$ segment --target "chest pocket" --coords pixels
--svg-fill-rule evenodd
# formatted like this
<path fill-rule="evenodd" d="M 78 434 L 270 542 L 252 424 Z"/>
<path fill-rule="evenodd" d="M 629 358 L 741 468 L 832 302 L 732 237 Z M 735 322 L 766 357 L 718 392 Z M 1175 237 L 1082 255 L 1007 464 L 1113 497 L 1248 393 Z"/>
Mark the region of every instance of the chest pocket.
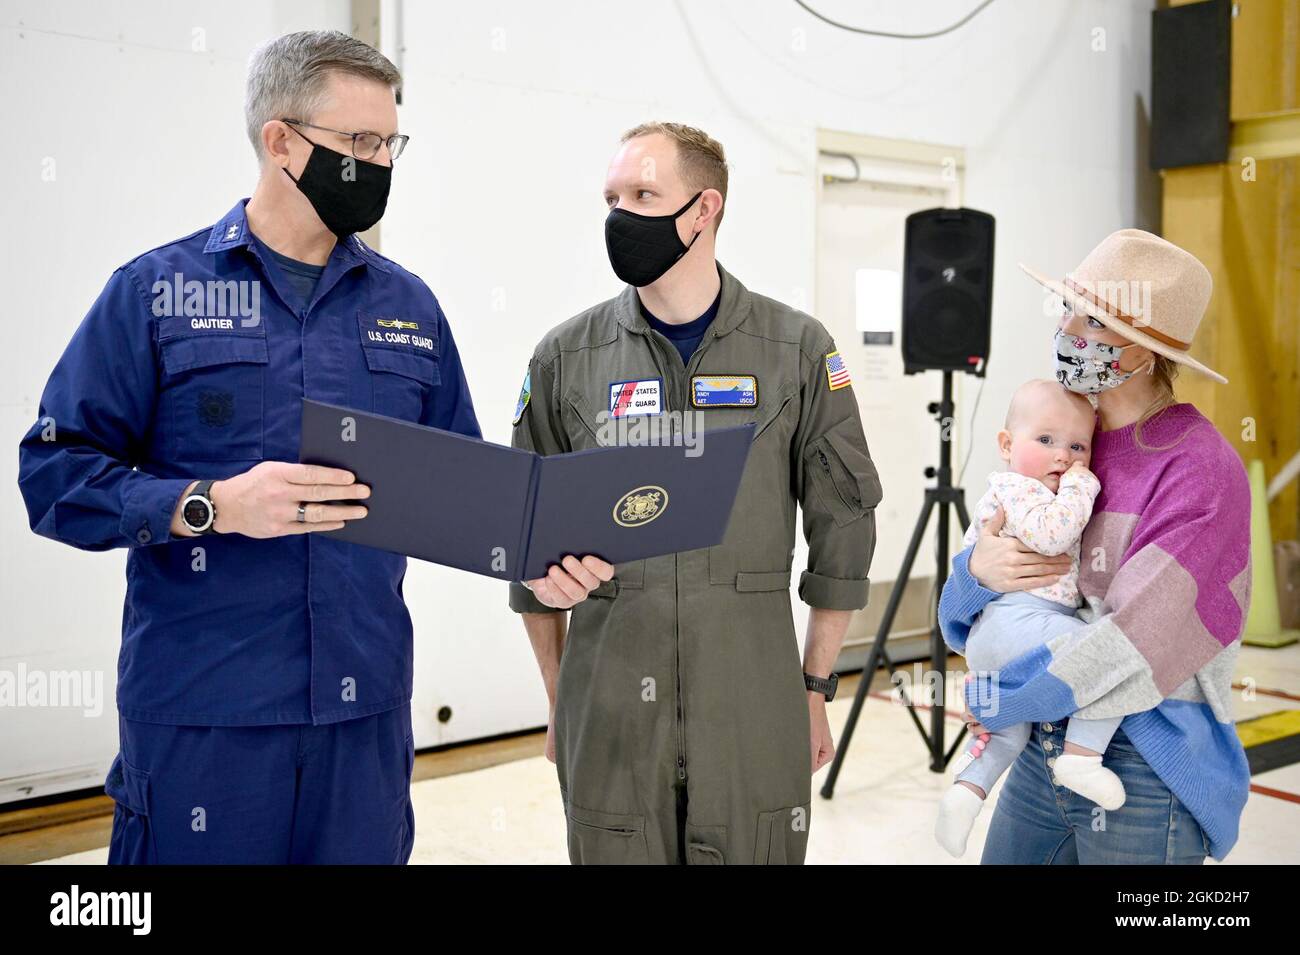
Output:
<path fill-rule="evenodd" d="M 264 327 L 259 335 L 237 334 L 170 334 L 165 323 L 158 343 L 164 373 L 161 380 L 162 398 L 170 427 L 169 453 L 174 460 L 188 462 L 260 460 L 264 452 L 264 396 L 268 351 Z"/>
<path fill-rule="evenodd" d="M 563 398 L 564 406 L 561 418 L 571 449 L 575 451 L 598 447 L 606 446 L 617 438 L 616 422 L 593 411 L 587 400 L 581 395 L 574 392 L 567 392 Z"/>
<path fill-rule="evenodd" d="M 790 437 L 798 422 L 799 408 L 796 385 L 788 381 L 773 389 L 760 406 L 745 413 L 740 409 L 725 409 L 729 420 L 724 422 L 707 411 L 700 412 L 707 422 L 716 420 L 719 425 L 753 422 L 757 427 L 724 542 L 709 549 L 709 579 L 711 584 L 733 586 L 740 591 L 771 591 L 789 589 L 790 561 L 786 540 L 794 521 L 794 501 L 790 486 L 788 465 Z"/>
<path fill-rule="evenodd" d="M 365 311 L 357 313 L 361 345 L 372 386 L 372 409 L 375 413 L 410 421 L 420 421 L 432 391 L 440 382 L 438 363 L 438 336 L 430 318 L 411 320 Z"/>

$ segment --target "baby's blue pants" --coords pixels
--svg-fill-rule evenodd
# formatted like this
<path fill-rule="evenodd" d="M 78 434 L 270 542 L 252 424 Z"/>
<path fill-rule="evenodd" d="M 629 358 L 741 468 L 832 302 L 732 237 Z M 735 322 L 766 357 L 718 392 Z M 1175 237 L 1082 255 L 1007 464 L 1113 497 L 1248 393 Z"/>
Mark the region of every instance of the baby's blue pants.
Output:
<path fill-rule="evenodd" d="M 1067 606 L 1026 592 L 1011 592 L 1003 595 L 986 606 L 972 628 L 966 644 L 965 658 L 972 671 L 995 671 L 1017 658 L 1069 630 L 1087 625 Z M 983 752 L 956 778 L 980 787 L 986 794 L 1018 757 L 1028 741 L 1033 724 L 1020 723 L 992 732 Z M 1069 717 L 1064 740 L 1103 754 L 1123 718 L 1089 719 Z"/>

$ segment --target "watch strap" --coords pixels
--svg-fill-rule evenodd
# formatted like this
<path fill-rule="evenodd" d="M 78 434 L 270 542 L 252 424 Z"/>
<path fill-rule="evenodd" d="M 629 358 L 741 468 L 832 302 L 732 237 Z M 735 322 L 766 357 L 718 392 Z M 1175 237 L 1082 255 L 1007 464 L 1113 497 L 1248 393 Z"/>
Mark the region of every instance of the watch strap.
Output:
<path fill-rule="evenodd" d="M 212 521 L 204 530 L 197 530 L 184 519 L 184 503 L 182 507 L 182 520 L 190 530 L 199 535 L 213 533 L 215 524 L 216 509 L 210 495 L 210 490 L 216 479 L 200 480 L 190 493 L 185 496 L 186 501 L 193 497 L 200 497 L 206 502 L 212 515 Z"/>
<path fill-rule="evenodd" d="M 823 694 L 828 702 L 834 698 L 838 685 L 838 674 L 832 673 L 829 678 L 820 678 L 804 672 L 804 680 L 806 689 L 811 692 L 817 692 Z"/>

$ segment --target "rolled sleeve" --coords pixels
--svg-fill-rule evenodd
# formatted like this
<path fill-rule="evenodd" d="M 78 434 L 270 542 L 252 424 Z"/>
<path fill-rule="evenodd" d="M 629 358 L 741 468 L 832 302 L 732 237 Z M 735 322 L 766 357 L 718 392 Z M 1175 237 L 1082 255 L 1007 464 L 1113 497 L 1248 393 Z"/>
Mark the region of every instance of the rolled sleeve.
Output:
<path fill-rule="evenodd" d="M 845 610 L 856 610 L 864 608 L 868 602 L 870 583 L 868 578 L 854 579 L 836 578 L 814 573 L 810 571 L 804 571 L 801 576 L 798 593 L 801 600 L 812 607 L 820 609 Z"/>

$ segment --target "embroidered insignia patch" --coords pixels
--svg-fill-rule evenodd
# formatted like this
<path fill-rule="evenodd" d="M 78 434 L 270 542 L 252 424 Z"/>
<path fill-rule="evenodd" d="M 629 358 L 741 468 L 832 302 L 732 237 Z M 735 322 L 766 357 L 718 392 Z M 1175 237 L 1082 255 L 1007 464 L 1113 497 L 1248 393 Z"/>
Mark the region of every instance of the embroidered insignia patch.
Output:
<path fill-rule="evenodd" d="M 837 350 L 825 355 L 825 366 L 829 389 L 833 391 L 850 385 L 851 383 L 848 369 L 841 355 Z"/>
<path fill-rule="evenodd" d="M 394 318 L 383 318 L 372 314 L 361 312 L 358 317 L 363 337 L 363 344 L 367 347 L 382 346 L 403 350 L 414 349 L 436 357 L 438 353 L 436 336 L 420 329 L 419 322 Z"/>
<path fill-rule="evenodd" d="M 518 424 L 522 417 L 531 397 L 531 369 L 526 374 L 517 403 L 514 416 L 512 422 L 512 426 Z"/>
<path fill-rule="evenodd" d="M 634 415 L 658 415 L 662 413 L 662 380 L 657 379 L 616 382 L 609 384 L 609 410 L 611 417 L 624 417 Z"/>
<path fill-rule="evenodd" d="M 757 381 L 754 375 L 695 375 L 691 379 L 692 391 L 691 396 L 692 406 L 698 408 L 723 407 L 752 407 L 757 405 Z"/>

